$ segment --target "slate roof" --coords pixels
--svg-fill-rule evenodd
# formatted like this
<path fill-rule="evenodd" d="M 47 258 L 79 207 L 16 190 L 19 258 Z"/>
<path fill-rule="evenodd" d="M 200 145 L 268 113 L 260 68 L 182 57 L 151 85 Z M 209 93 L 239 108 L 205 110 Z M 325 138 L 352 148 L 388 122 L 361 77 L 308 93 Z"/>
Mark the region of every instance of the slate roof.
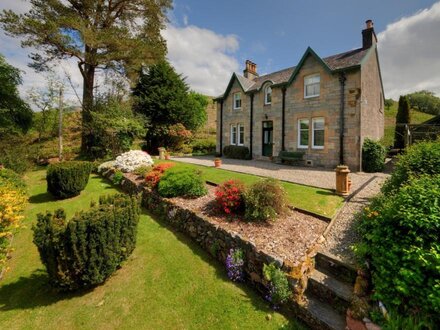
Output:
<path fill-rule="evenodd" d="M 254 91 L 259 90 L 265 82 L 270 81 L 274 84 L 287 83 L 297 67 L 290 67 L 285 69 L 258 77 L 253 80 L 250 80 L 240 75 L 236 74 L 236 75 L 242 86 L 245 92 Z M 358 49 L 351 50 L 346 52 L 330 56 L 322 59 L 328 66 L 332 70 L 338 70 L 355 66 L 360 64 L 362 60 L 369 50 L 369 49 L 358 48 Z"/>

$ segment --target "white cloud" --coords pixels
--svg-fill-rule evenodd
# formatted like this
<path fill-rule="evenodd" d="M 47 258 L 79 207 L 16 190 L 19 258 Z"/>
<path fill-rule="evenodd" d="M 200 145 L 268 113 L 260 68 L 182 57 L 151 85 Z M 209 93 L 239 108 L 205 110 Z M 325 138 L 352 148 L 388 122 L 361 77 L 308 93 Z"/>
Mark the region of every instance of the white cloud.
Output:
<path fill-rule="evenodd" d="M 167 40 L 168 52 L 168 58 L 177 71 L 187 77 L 187 81 L 191 88 L 198 92 L 213 96 L 219 95 L 224 91 L 229 80 L 232 72 L 239 70 L 239 63 L 233 55 L 239 48 L 238 36 L 230 35 L 224 36 L 207 29 L 200 28 L 195 26 L 177 27 L 173 25 L 168 25 L 167 29 L 163 31 L 163 36 Z"/>
<path fill-rule="evenodd" d="M 188 24 L 188 17 L 189 16 L 185 15 L 183 17 L 183 23 L 186 27 Z"/>
<path fill-rule="evenodd" d="M 436 2 L 431 8 L 422 10 L 409 17 L 405 17 L 394 23 L 388 25 L 384 31 L 378 34 L 378 41 L 379 53 L 386 97 L 391 97 L 396 99 L 401 95 L 414 91 L 424 89 L 430 90 L 440 95 L 440 45 L 439 39 L 440 23 L 440 2 Z"/>

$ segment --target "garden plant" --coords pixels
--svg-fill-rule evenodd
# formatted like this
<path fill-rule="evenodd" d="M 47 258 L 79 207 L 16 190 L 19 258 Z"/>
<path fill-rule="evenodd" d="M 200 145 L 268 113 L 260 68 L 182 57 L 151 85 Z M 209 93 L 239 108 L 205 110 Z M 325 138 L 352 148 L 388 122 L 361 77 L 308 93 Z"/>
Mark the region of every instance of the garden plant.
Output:
<path fill-rule="evenodd" d="M 93 167 L 93 164 L 89 162 L 79 161 L 67 161 L 49 165 L 47 170 L 46 181 L 47 179 L 48 190 L 51 194 L 59 198 L 68 198 L 76 196 L 86 187 Z"/>

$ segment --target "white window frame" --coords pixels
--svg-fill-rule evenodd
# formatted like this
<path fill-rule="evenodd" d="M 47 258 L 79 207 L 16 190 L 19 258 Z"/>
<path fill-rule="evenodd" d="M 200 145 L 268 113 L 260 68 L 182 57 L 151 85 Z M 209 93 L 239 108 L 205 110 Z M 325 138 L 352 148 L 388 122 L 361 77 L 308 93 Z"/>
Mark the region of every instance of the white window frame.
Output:
<path fill-rule="evenodd" d="M 315 74 L 309 75 L 304 77 L 304 98 L 309 98 L 318 97 L 320 96 L 320 74 L 318 73 L 319 74 Z M 319 88 L 318 89 L 318 93 L 316 94 L 311 95 L 307 95 L 307 86 L 311 85 L 315 85 L 313 84 L 318 84 Z M 308 84 L 308 80 L 318 77 L 319 78 L 319 82 L 309 83 Z"/>
<path fill-rule="evenodd" d="M 314 117 L 316 118 L 312 118 L 312 148 L 315 149 L 324 149 L 325 141 L 325 118 L 323 117 Z M 315 131 L 317 131 L 318 131 L 317 129 L 315 130 L 315 128 L 314 124 L 319 121 L 323 121 L 322 122 L 324 126 L 322 130 L 324 134 L 324 143 L 322 146 L 318 145 L 315 145 L 315 139 L 314 141 L 315 135 Z M 320 128 L 319 130 L 321 130 Z"/>
<path fill-rule="evenodd" d="M 244 144 L 244 126 L 242 124 L 238 124 L 237 127 L 237 145 L 239 146 L 243 146 Z M 241 128 L 243 131 L 243 140 L 241 140 Z"/>
<path fill-rule="evenodd" d="M 242 105 L 241 92 L 238 92 L 233 94 L 233 108 L 234 110 L 238 110 L 242 108 Z M 237 101 L 241 102 L 240 103 L 239 107 L 237 107 Z M 237 97 L 238 95 L 238 99 Z"/>
<path fill-rule="evenodd" d="M 301 118 L 303 119 L 298 119 L 298 144 L 297 142 L 299 148 L 305 149 L 309 147 L 310 139 L 309 140 L 310 134 L 310 120 L 306 118 Z M 301 123 L 303 122 L 307 122 L 308 128 L 307 127 L 308 137 L 308 144 L 306 145 L 301 145 L 301 131 L 305 131 L 305 129 L 301 129 Z"/>
<path fill-rule="evenodd" d="M 264 89 L 264 104 L 266 105 L 270 105 L 272 102 L 272 89 L 271 85 L 267 85 Z M 270 101 L 268 101 L 268 97 L 270 94 Z M 270 93 L 269 91 L 270 89 Z"/>
<path fill-rule="evenodd" d="M 231 125 L 230 130 L 230 144 L 232 145 L 236 145 L 237 143 L 237 126 L 235 125 Z M 234 137 L 234 130 L 235 132 L 235 140 Z"/>

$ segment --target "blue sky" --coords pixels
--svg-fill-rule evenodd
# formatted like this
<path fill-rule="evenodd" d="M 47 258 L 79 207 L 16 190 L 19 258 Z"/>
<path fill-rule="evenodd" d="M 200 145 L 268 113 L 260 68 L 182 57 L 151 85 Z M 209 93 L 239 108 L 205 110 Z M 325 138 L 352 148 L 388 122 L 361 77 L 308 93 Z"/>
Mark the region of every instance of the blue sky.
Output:
<path fill-rule="evenodd" d="M 359 47 L 361 43 L 361 33 L 366 19 L 373 19 L 375 26 L 376 33 L 383 31 L 388 24 L 396 21 L 405 16 L 410 16 L 422 9 L 430 7 L 436 1 L 380 0 L 361 1 L 351 0 L 334 0 L 302 1 L 282 0 L 262 1 L 264 0 L 246 1 L 227 0 L 217 1 L 177 0 L 174 5 L 174 9 L 170 16 L 173 23 L 180 26 L 191 25 L 202 27 L 223 35 L 236 35 L 240 45 L 235 57 L 242 63 L 247 59 L 251 59 L 259 65 L 259 70 L 263 73 L 280 69 L 295 65 L 309 45 L 320 55 L 325 56 Z"/>
<path fill-rule="evenodd" d="M 440 96 L 440 1 L 424 0 L 372 0 L 368 1 L 348 0 L 323 0 L 307 1 L 279 0 L 265 1 L 261 0 L 249 1 L 228 0 L 216 1 L 175 0 L 173 10 L 169 12 L 170 21 L 162 32 L 168 46 L 168 58 L 178 72 L 185 76 L 190 87 L 195 91 L 214 96 L 223 93 L 233 72 L 241 73 L 246 59 L 250 59 L 257 63 L 259 73 L 264 74 L 295 65 L 309 45 L 322 57 L 356 48 L 361 45 L 361 30 L 365 27 L 365 19 L 373 19 L 379 41 L 378 48 L 386 97 L 397 99 L 400 95 L 427 88 Z M 4 54 L 8 62 L 22 70 L 24 83 L 20 90 L 24 96 L 30 88 L 44 89 L 45 77 L 27 68 L 29 54 L 36 50 L 20 48 L 20 41 L 6 36 L 0 31 L 0 53 Z M 79 96 L 82 83 L 76 62 L 72 60 L 59 63 L 55 68 L 61 78 L 68 72 Z M 0 9 L 11 9 L 17 12 L 25 12 L 30 9 L 29 1 L 15 0 L 0 0 Z M 73 89 L 65 93 L 75 99 Z M 98 76 L 98 85 L 102 85 Z"/>

